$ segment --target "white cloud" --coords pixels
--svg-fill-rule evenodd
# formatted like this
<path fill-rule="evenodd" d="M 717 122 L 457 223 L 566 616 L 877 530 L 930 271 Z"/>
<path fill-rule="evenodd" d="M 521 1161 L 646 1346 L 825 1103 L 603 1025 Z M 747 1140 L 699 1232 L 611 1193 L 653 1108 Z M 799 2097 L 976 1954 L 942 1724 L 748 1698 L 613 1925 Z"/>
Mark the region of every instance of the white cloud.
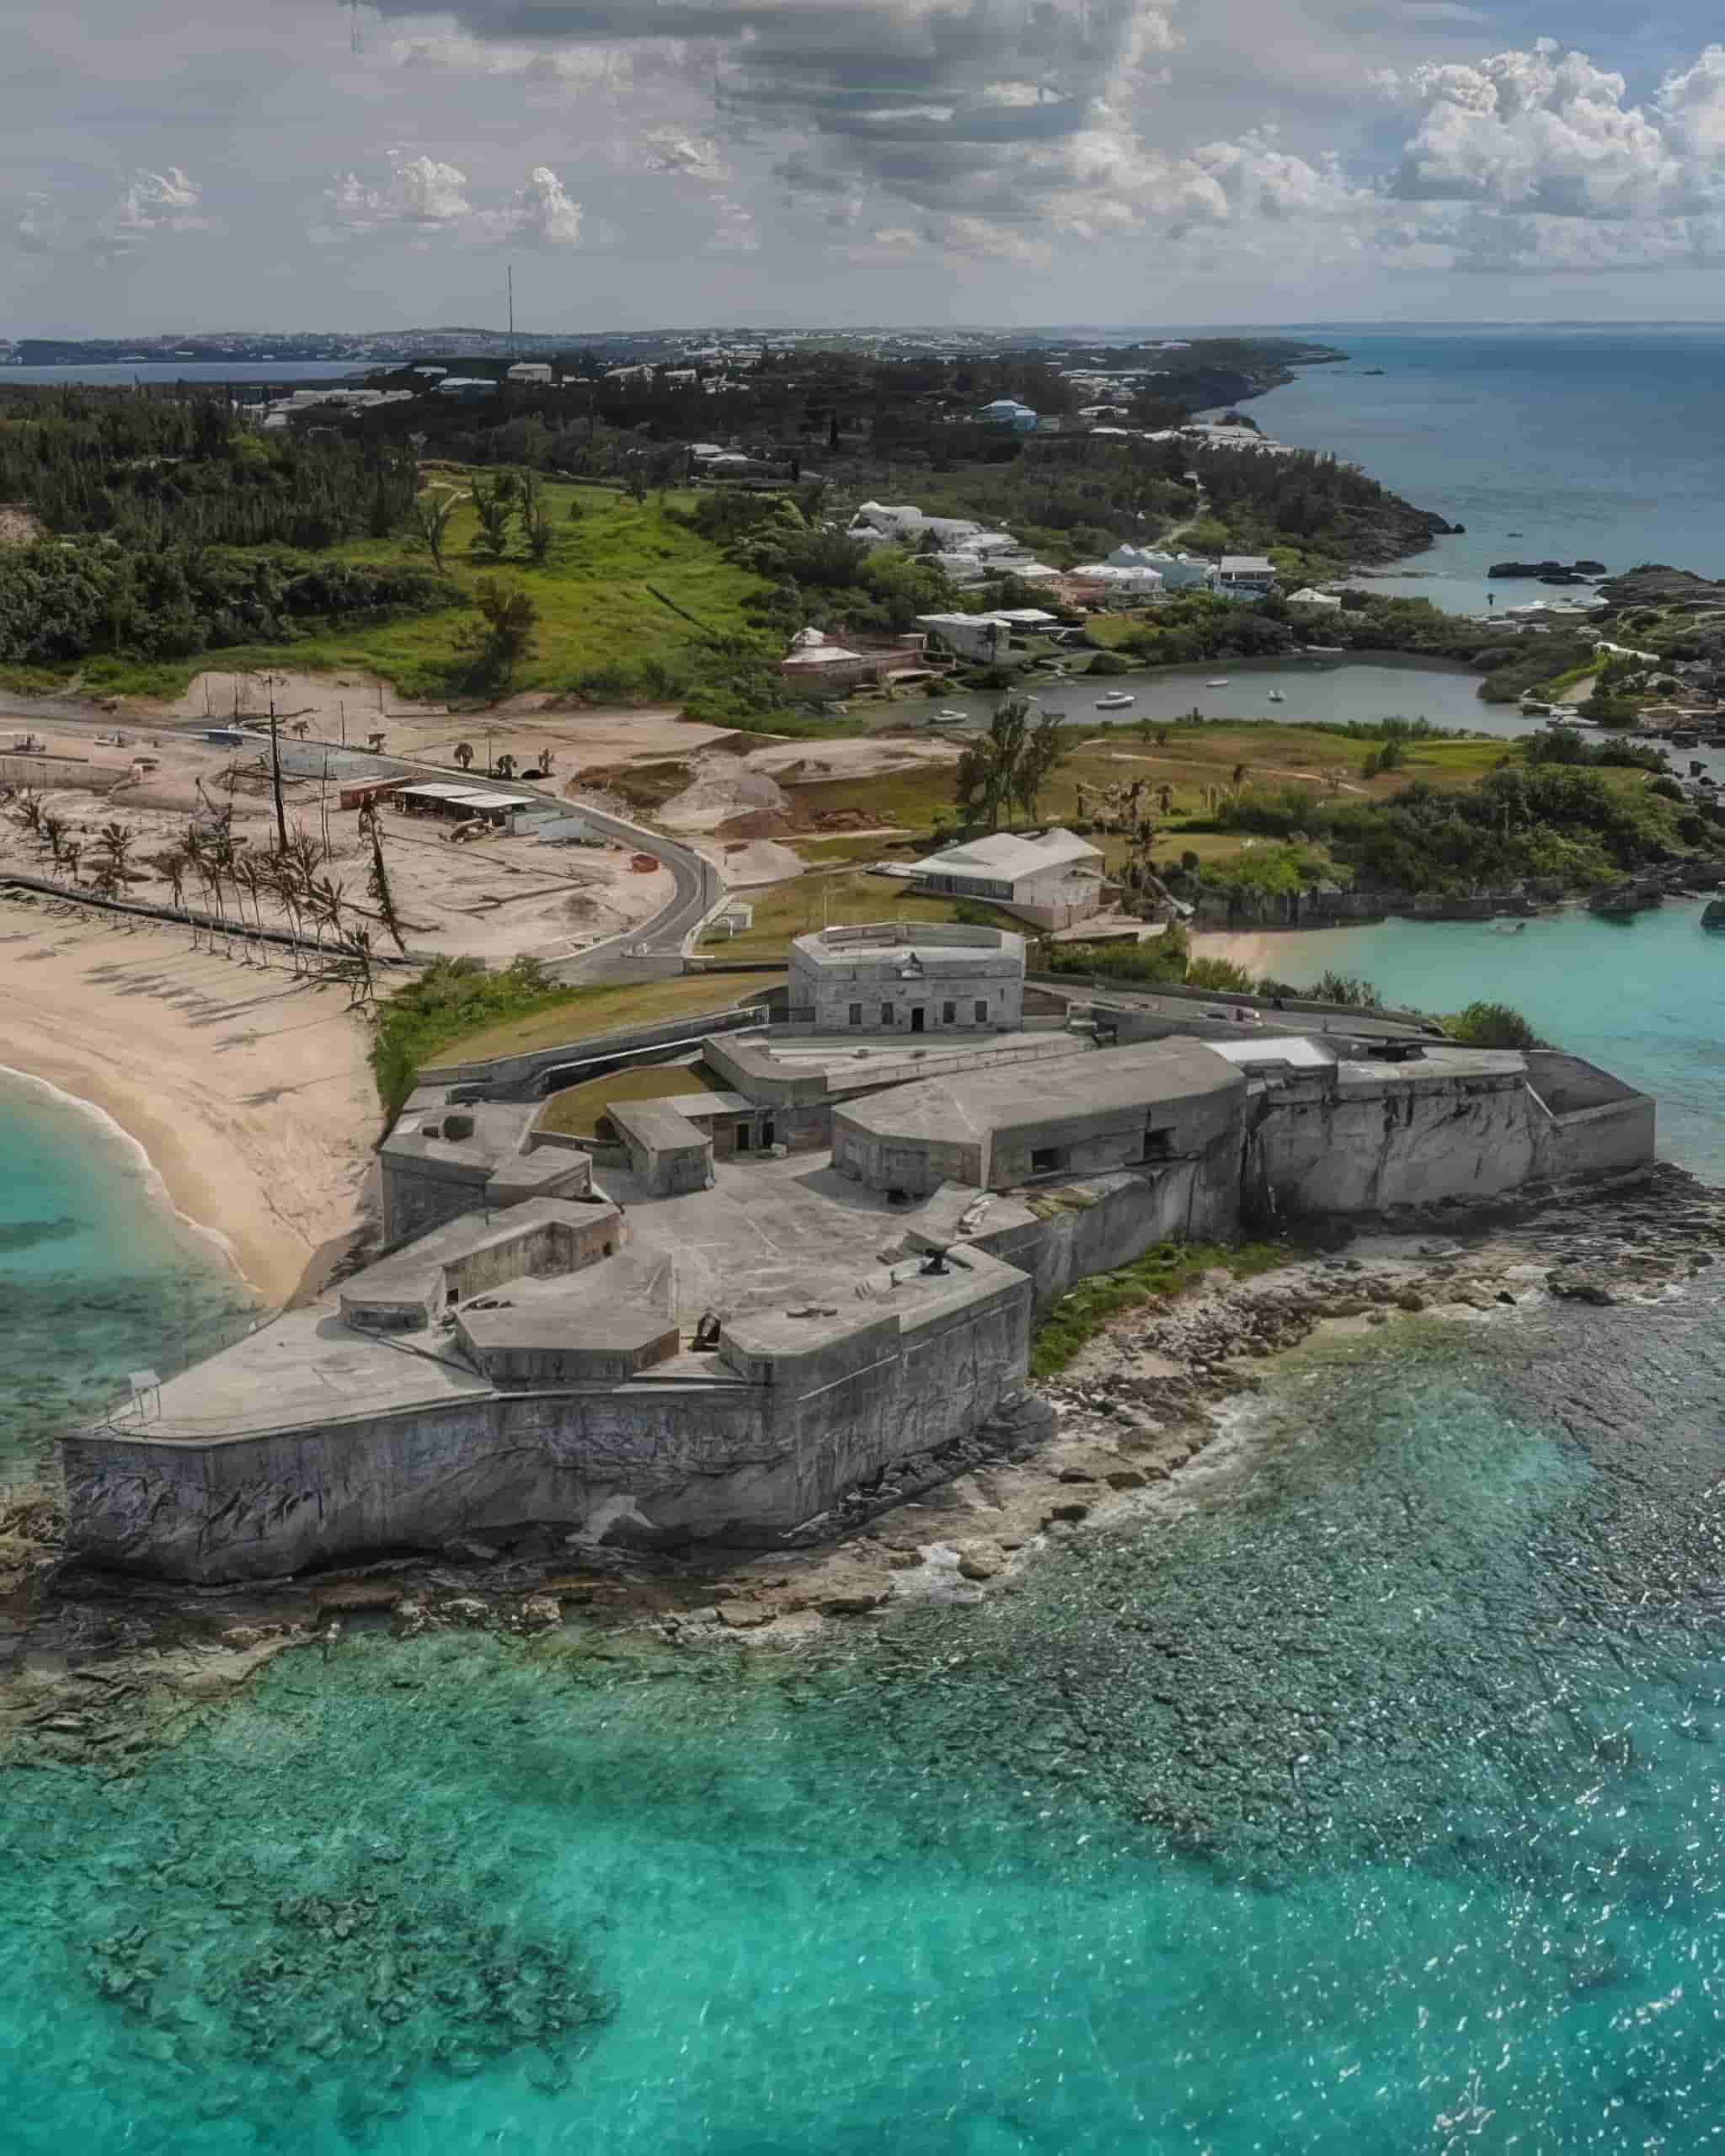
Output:
<path fill-rule="evenodd" d="M 516 238 L 546 245 L 578 245 L 582 233 L 583 212 L 580 205 L 571 199 L 554 171 L 542 165 L 533 169 L 526 188 L 517 191 L 503 210 L 487 213 L 483 221 L 489 233 L 499 237 Z"/>
<path fill-rule="evenodd" d="M 453 164 L 425 155 L 395 151 L 389 175 L 374 185 L 351 171 L 339 175 L 323 192 L 310 231 L 312 239 L 323 243 L 389 233 L 423 243 L 438 232 L 470 242 L 517 240 L 531 243 L 562 246 L 579 243 L 584 214 L 553 168 L 534 167 L 525 186 L 492 203 L 474 203 L 467 173 Z"/>
<path fill-rule="evenodd" d="M 176 165 L 163 172 L 138 169 L 129 176 L 115 204 L 99 221 L 85 243 L 93 253 L 113 262 L 141 252 L 155 233 L 210 230 L 210 221 L 200 214 L 201 190 L 197 184 Z"/>
<path fill-rule="evenodd" d="M 467 197 L 467 175 L 454 165 L 424 155 L 410 156 L 403 150 L 391 151 L 392 169 L 385 179 L 373 186 L 351 170 L 339 175 L 322 195 L 323 219 L 313 227 L 312 237 L 324 240 L 367 235 L 393 227 L 419 232 L 456 226 L 473 214 L 473 205 Z"/>
<path fill-rule="evenodd" d="M 1725 51 L 1712 47 L 1687 73 L 1668 79 L 1653 109 L 1627 103 L 1625 77 L 1597 67 L 1589 56 L 1542 38 L 1530 49 L 1501 52 L 1476 63 L 1415 69 L 1406 86 L 1421 114 L 1391 186 L 1397 197 L 1412 202 L 1466 201 L 1542 215 L 1594 219 L 1638 219 L 1687 214 L 1704 209 L 1722 193 L 1718 147 L 1725 134 Z"/>
<path fill-rule="evenodd" d="M 403 152 L 393 152 L 394 168 L 382 200 L 386 215 L 410 223 L 435 226 L 454 223 L 471 214 L 472 205 L 466 196 L 467 174 L 454 166 L 423 154 L 411 157 Z"/>
<path fill-rule="evenodd" d="M 619 43 L 548 47 L 489 40 L 462 33 L 443 30 L 395 40 L 389 48 L 389 57 L 397 67 L 480 77 L 516 78 L 532 85 L 579 91 L 597 88 L 613 92 L 627 91 L 634 74 L 633 56 L 628 45 Z"/>
<path fill-rule="evenodd" d="M 650 168 L 712 184 L 718 184 L 729 177 L 728 167 L 718 144 L 710 138 L 674 125 L 665 125 L 649 130 L 643 139 L 643 152 Z"/>

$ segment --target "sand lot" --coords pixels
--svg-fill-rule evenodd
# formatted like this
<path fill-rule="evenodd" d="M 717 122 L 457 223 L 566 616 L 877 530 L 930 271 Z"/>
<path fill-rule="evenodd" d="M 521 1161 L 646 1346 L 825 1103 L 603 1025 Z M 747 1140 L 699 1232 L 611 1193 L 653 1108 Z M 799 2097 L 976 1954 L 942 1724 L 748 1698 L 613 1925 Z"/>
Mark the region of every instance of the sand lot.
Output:
<path fill-rule="evenodd" d="M 386 809 L 380 818 L 386 864 L 409 948 L 496 960 L 522 954 L 562 958 L 652 918 L 674 894 L 669 871 L 639 872 L 630 847 L 542 844 L 530 838 L 489 835 L 468 845 L 451 842 L 444 826 Z M 103 827 L 118 823 L 131 835 L 126 867 L 128 894 L 153 902 L 168 902 L 172 887 L 154 863 L 181 840 L 190 819 L 231 811 L 236 852 L 263 857 L 275 848 L 276 831 L 264 748 L 228 751 L 181 734 L 126 731 L 126 749 L 39 726 L 31 730 L 50 756 L 8 756 L 0 732 L 0 783 L 29 782 L 81 854 L 77 873 L 88 883 L 99 855 Z M 339 884 L 350 907 L 387 947 L 367 885 L 371 857 L 355 811 L 342 809 L 318 781 L 295 780 L 284 785 L 287 825 L 328 846 L 320 874 Z M 0 867 L 62 878 L 69 873 L 32 834 L 0 817 Z M 258 908 L 228 886 L 223 905 L 273 927 L 291 925 L 279 904 L 265 894 Z M 211 892 L 190 882 L 186 901 L 210 908 Z M 133 782 L 135 753 L 156 759 L 156 767 Z"/>
<path fill-rule="evenodd" d="M 729 736 L 727 729 L 683 722 L 674 707 L 594 711 L 559 706 L 547 695 L 531 694 L 509 699 L 488 712 L 452 717 L 442 703 L 415 703 L 364 674 L 314 674 L 276 670 L 266 675 L 208 671 L 195 677 L 183 698 L 155 709 L 169 722 L 231 723 L 237 708 L 253 718 L 266 714 L 272 691 L 279 718 L 291 725 L 306 724 L 312 738 L 339 741 L 363 751 L 373 733 L 382 732 L 385 753 L 451 765 L 457 744 L 465 742 L 474 750 L 477 769 L 505 752 L 515 759 L 518 772 L 553 752 L 552 774 L 559 782 L 587 768 L 631 760 L 694 754 Z"/>

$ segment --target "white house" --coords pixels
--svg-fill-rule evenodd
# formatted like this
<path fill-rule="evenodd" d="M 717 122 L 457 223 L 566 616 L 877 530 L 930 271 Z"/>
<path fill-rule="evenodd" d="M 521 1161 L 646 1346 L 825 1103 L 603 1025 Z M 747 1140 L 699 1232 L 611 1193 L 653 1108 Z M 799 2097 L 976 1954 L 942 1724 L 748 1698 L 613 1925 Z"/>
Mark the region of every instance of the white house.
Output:
<path fill-rule="evenodd" d="M 1268 595 L 1275 584 L 1276 573 L 1274 564 L 1266 558 L 1240 555 L 1222 556 L 1217 566 L 1214 588 L 1220 595 L 1247 600 Z"/>
<path fill-rule="evenodd" d="M 1010 398 L 995 400 L 975 414 L 978 424 L 1005 427 L 1018 432 L 1036 431 L 1039 423 L 1038 415 L 1033 409 Z"/>
<path fill-rule="evenodd" d="M 989 900 L 1044 929 L 1061 929 L 1094 915 L 1102 908 L 1105 859 L 1101 851 L 1068 830 L 1057 826 L 1035 836 L 996 834 L 943 850 L 915 864 L 915 886 L 918 890 Z"/>
<path fill-rule="evenodd" d="M 930 516 L 913 504 L 887 505 L 870 501 L 859 506 L 846 530 L 846 536 L 873 547 L 888 544 L 916 546 L 931 533 L 943 547 L 957 548 L 967 542 L 985 536 L 986 527 L 973 520 Z"/>
<path fill-rule="evenodd" d="M 915 616 L 915 626 L 926 632 L 932 647 L 946 649 L 960 658 L 989 664 L 1008 654 L 1012 648 L 1012 621 L 1002 613 L 972 614 L 953 612 Z"/>
<path fill-rule="evenodd" d="M 1326 593 L 1308 585 L 1289 595 L 1289 604 L 1339 612 L 1343 603 L 1339 596 Z"/>
<path fill-rule="evenodd" d="M 547 363 L 522 361 L 511 365 L 507 372 L 507 379 L 511 382 L 550 386 L 553 380 L 553 368 Z"/>
<path fill-rule="evenodd" d="M 1108 562 L 1078 566 L 1071 572 L 1072 577 L 1102 585 L 1111 595 L 1153 600 L 1161 595 L 1164 584 L 1159 571 L 1146 567 L 1123 567 Z"/>

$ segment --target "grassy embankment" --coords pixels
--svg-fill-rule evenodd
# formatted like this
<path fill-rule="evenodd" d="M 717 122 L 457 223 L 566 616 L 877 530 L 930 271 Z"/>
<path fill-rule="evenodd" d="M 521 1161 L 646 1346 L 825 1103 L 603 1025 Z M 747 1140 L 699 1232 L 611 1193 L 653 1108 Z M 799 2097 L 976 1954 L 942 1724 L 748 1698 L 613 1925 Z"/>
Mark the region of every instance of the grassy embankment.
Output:
<path fill-rule="evenodd" d="M 451 1062 L 478 1062 L 555 1046 L 633 1025 L 723 1009 L 750 994 L 780 984 L 772 975 L 740 979 L 692 976 L 627 985 L 567 988 L 547 985 L 538 969 L 527 963 L 489 974 L 470 963 L 441 962 L 381 1006 L 371 1059 L 381 1099 L 387 1114 L 398 1113 L 425 1066 Z"/>
<path fill-rule="evenodd" d="M 1162 1243 L 1128 1266 L 1087 1279 L 1060 1299 L 1035 1331 L 1032 1341 L 1031 1374 L 1038 1378 L 1055 1374 L 1068 1365 L 1083 1346 L 1117 1315 L 1149 1303 L 1170 1301 L 1191 1289 L 1211 1267 L 1222 1267 L 1240 1281 L 1289 1262 L 1293 1254 L 1286 1245 L 1251 1241 L 1236 1246 Z"/>
<path fill-rule="evenodd" d="M 725 560 L 720 550 L 667 513 L 692 499 L 682 494 L 638 505 L 613 489 L 547 481 L 542 488 L 553 536 L 542 563 L 526 558 L 515 533 L 501 562 L 483 552 L 472 504 L 462 502 L 450 522 L 444 566 L 449 579 L 468 595 L 483 579 L 499 577 L 530 595 L 540 614 L 536 653 L 519 669 L 515 690 L 587 694 L 613 702 L 676 695 L 700 680 L 702 649 L 713 639 L 755 637 L 747 605 L 766 590 L 762 580 Z M 165 663 L 102 658 L 87 661 L 80 676 L 87 692 L 175 696 L 205 667 L 245 672 L 286 668 L 369 671 L 383 676 L 402 696 L 434 700 L 446 696 L 462 663 L 460 633 L 477 618 L 469 607 L 344 627 L 282 643 L 225 647 Z M 356 540 L 329 549 L 328 559 L 359 563 L 431 565 L 398 534 L 383 540 Z M 451 469 L 433 475 L 461 487 L 467 475 Z"/>

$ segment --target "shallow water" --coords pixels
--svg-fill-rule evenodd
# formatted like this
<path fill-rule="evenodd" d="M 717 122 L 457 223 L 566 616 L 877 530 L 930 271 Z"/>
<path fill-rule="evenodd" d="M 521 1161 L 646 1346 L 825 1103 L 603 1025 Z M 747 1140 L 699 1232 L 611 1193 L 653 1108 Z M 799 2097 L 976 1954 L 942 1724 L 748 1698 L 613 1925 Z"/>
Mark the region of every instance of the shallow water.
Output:
<path fill-rule="evenodd" d="M 279 1664 L 254 1697 L 128 1782 L 21 1777 L 0 1820 L 0 1916 L 13 1949 L 0 1972 L 0 2061 L 19 2151 L 519 2152 L 1075 2152 L 1700 2148 L 1716 2119 L 1722 1663 L 1717 1651 L 1717 1440 L 1710 1413 L 1672 1414 L 1664 1386 L 1674 1357 L 1721 1379 L 1717 1310 L 1693 1299 L 1654 1310 L 1567 1314 L 1324 1355 L 1243 1422 L 1182 1520 L 1066 1553 L 1001 1602 L 904 1615 L 825 1663 L 663 1654 L 605 1662 L 572 1643 L 353 1641 L 329 1658 Z"/>
<path fill-rule="evenodd" d="M 32 1474 L 44 1463 L 60 1430 L 128 1394 L 127 1374 L 150 1366 L 164 1376 L 232 1337 L 248 1323 L 255 1301 L 220 1247 L 176 1214 L 140 1150 L 108 1120 L 46 1086 L 0 1069 L 0 1484 Z"/>

